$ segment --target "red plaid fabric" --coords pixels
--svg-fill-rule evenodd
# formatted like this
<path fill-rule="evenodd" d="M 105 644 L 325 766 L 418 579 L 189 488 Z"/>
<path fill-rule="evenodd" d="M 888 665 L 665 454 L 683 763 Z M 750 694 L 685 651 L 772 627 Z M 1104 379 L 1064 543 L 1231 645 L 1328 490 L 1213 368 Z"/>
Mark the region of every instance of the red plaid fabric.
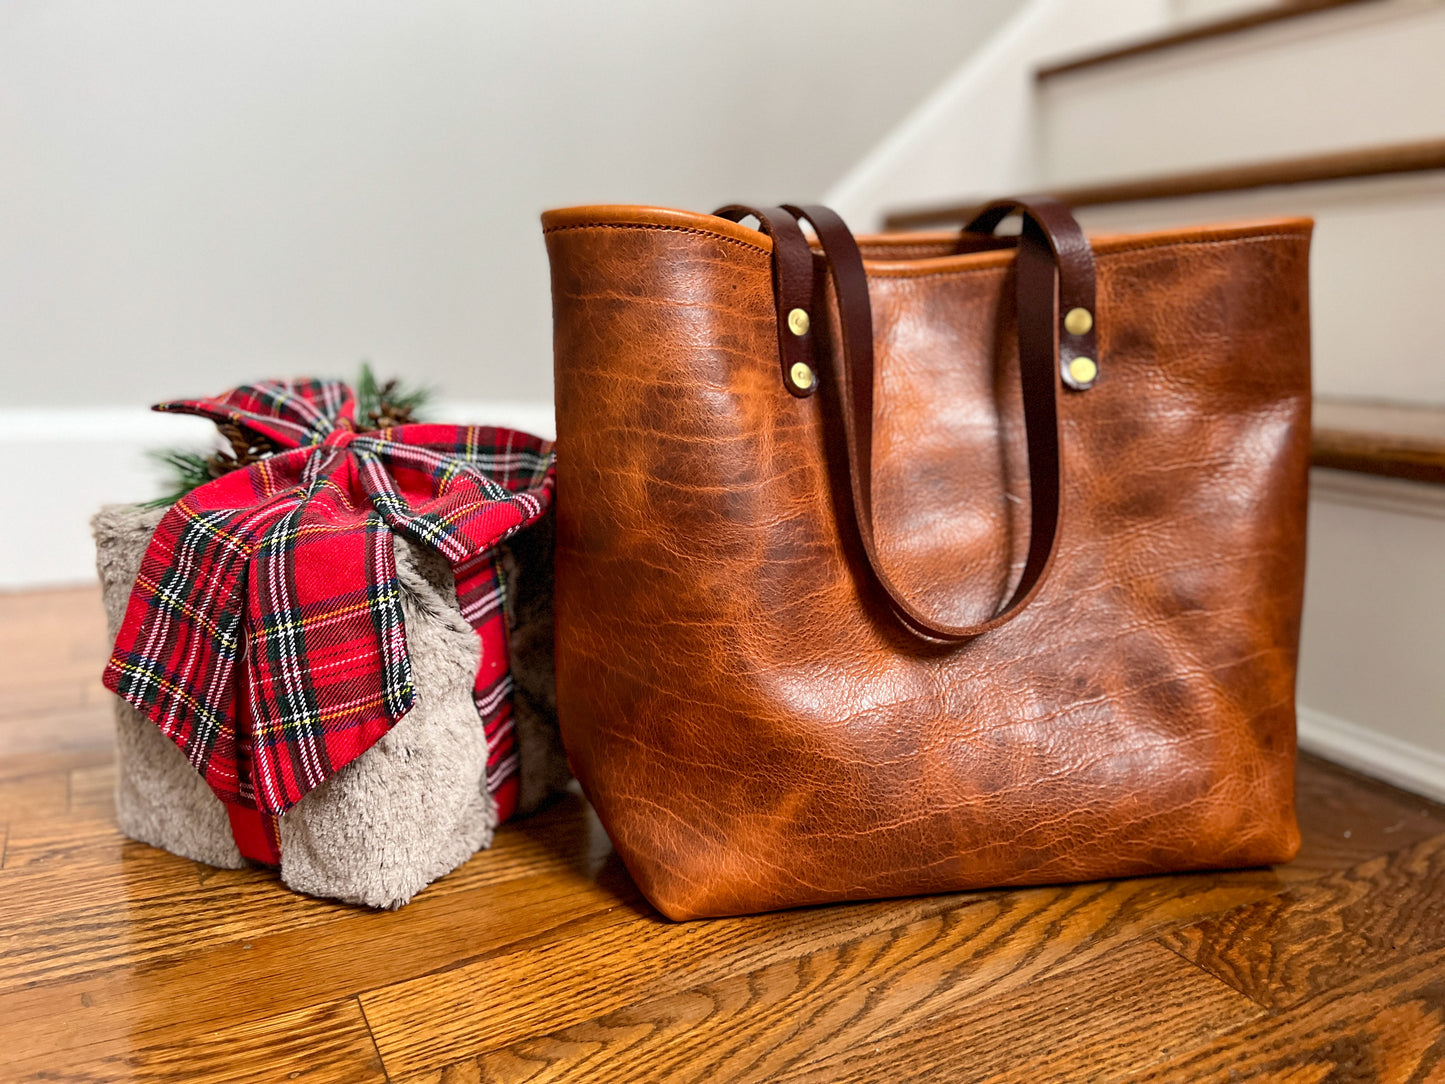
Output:
<path fill-rule="evenodd" d="M 491 558 L 496 544 L 542 515 L 552 500 L 554 472 L 551 442 L 506 429 L 413 424 L 377 432 L 355 432 L 353 392 L 340 382 L 311 380 L 249 384 L 215 399 L 168 402 L 155 408 L 234 422 L 287 450 L 197 488 L 167 511 L 150 543 L 104 678 L 105 685 L 153 720 L 178 745 L 231 812 L 237 838 L 256 840 L 253 857 L 265 858 L 274 839 L 274 818 L 372 745 L 406 714 L 415 700 L 394 555 L 394 535 L 400 535 L 444 555 L 454 571 L 459 604 L 481 640 L 481 661 L 474 692 L 489 741 L 488 785 L 504 818 L 514 810 L 517 785 L 502 583 Z"/>

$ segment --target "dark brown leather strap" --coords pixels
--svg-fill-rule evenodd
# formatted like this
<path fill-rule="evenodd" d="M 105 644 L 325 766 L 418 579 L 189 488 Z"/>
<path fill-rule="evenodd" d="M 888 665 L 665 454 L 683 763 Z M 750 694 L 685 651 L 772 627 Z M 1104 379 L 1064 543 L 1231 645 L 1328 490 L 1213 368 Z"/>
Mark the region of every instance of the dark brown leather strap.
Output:
<path fill-rule="evenodd" d="M 728 205 L 713 212 L 718 216 L 737 222 L 750 216 L 757 219 L 763 232 L 773 239 L 772 265 L 783 384 L 791 394 L 801 398 L 812 395 L 817 387 L 814 371 L 814 337 L 811 330 L 813 287 L 813 259 L 811 250 L 795 218 L 781 207 L 756 208 L 742 205 Z M 800 320 L 794 313 L 806 314 Z"/>
<path fill-rule="evenodd" d="M 1095 269 L 1091 246 L 1068 207 L 1049 196 L 1027 196 L 994 201 L 982 208 L 964 228 L 956 252 L 972 251 L 977 247 L 971 238 L 977 234 L 990 235 L 1002 221 L 1016 213 L 1024 216 L 1024 236 L 1046 243 L 1052 255 L 1059 277 L 1054 319 L 1058 320 L 1058 366 L 1063 384 L 1075 390 L 1085 390 L 1097 381 L 1100 370 L 1096 334 Z"/>
<path fill-rule="evenodd" d="M 1025 215 L 1016 264 L 1020 377 L 1022 386 L 1031 493 L 1030 546 L 1022 574 L 1011 598 L 991 619 L 973 625 L 953 626 L 929 618 L 892 581 L 879 557 L 873 526 L 872 479 L 872 435 L 875 374 L 871 312 L 866 273 L 856 240 L 837 213 L 818 205 L 767 208 L 774 245 L 775 284 L 781 281 L 780 266 L 801 266 L 802 261 L 781 250 L 801 244 L 806 249 L 810 276 L 813 258 L 801 231 L 778 230 L 777 221 L 788 215 L 810 223 L 817 235 L 837 301 L 841 341 L 834 355 L 847 448 L 853 523 L 873 573 L 901 621 L 919 636 L 955 643 L 999 627 L 1022 612 L 1043 584 L 1055 550 L 1061 514 L 1062 481 L 1055 372 L 1062 371 L 1060 332 L 1061 295 L 1088 307 L 1092 323 L 1086 334 L 1074 335 L 1072 359 L 1093 348 L 1092 310 L 1094 290 L 1092 252 L 1068 209 L 1048 200 L 992 203 L 970 225 L 970 231 L 988 232 L 1012 212 Z M 727 207 L 733 220 L 751 214 L 764 221 L 755 209 Z M 781 326 L 784 299 L 778 301 Z"/>

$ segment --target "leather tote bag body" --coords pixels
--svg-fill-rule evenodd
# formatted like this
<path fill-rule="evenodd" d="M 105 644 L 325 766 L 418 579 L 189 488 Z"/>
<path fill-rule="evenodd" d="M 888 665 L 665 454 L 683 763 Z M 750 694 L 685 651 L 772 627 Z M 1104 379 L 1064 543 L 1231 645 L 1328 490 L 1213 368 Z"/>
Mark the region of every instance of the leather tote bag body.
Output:
<path fill-rule="evenodd" d="M 673 919 L 740 914 L 826 902 L 1277 863 L 1294 856 L 1295 675 L 1303 582 L 1310 397 L 1307 265 L 1311 222 L 1299 219 L 1086 240 L 1062 206 L 1037 200 L 993 204 L 961 234 L 901 234 L 857 239 L 824 207 L 726 208 L 716 216 L 629 206 L 575 207 L 542 216 L 553 279 L 557 424 L 556 674 L 559 721 L 571 765 L 633 877 L 653 905 Z M 1024 221 L 1019 238 L 993 238 L 993 227 L 1013 213 Z"/>

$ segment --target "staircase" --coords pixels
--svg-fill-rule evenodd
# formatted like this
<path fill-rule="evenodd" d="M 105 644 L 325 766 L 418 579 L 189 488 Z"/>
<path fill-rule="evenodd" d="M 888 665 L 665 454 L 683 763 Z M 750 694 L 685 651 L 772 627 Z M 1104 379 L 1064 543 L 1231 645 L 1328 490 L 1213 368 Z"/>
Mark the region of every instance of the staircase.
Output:
<path fill-rule="evenodd" d="M 1183 0 L 1157 32 L 1073 55 L 1039 55 L 1032 65 L 1028 109 L 1033 155 L 1015 188 L 1052 192 L 1069 202 L 1090 232 L 1123 232 L 1287 214 L 1311 214 L 1317 221 L 1312 264 L 1312 301 L 1316 398 L 1309 561 L 1299 691 L 1301 743 L 1324 755 L 1436 798 L 1445 798 L 1445 357 L 1445 63 L 1445 4 L 1436 0 L 1319 0 L 1290 3 Z M 889 228 L 955 227 L 990 191 L 927 204 L 885 206 Z M 899 178 L 909 175 L 906 149 L 896 165 Z M 956 113 L 986 104 L 958 100 Z"/>

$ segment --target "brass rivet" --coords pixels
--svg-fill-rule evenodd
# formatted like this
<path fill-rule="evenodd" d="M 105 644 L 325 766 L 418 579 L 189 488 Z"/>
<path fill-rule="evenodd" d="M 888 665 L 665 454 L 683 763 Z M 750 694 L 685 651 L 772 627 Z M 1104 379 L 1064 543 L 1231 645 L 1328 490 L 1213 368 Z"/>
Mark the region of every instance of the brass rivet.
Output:
<path fill-rule="evenodd" d="M 809 314 L 801 308 L 794 308 L 790 312 L 787 319 L 788 327 L 793 334 L 800 337 L 808 333 L 810 326 Z"/>
<path fill-rule="evenodd" d="M 1064 325 L 1067 332 L 1073 335 L 1085 335 L 1093 328 L 1093 318 L 1088 309 L 1077 307 L 1070 310 L 1065 316 Z"/>
<path fill-rule="evenodd" d="M 1080 356 L 1071 360 L 1068 365 L 1068 369 L 1070 376 L 1076 384 L 1086 385 L 1094 381 L 1098 374 L 1098 369 L 1096 364 L 1091 358 Z"/>
<path fill-rule="evenodd" d="M 790 375 L 794 385 L 801 390 L 807 390 L 811 388 L 815 379 L 813 371 L 807 363 L 797 362 L 792 365 Z M 795 314 L 802 310 L 794 310 Z M 806 321 L 806 314 L 803 315 Z"/>

